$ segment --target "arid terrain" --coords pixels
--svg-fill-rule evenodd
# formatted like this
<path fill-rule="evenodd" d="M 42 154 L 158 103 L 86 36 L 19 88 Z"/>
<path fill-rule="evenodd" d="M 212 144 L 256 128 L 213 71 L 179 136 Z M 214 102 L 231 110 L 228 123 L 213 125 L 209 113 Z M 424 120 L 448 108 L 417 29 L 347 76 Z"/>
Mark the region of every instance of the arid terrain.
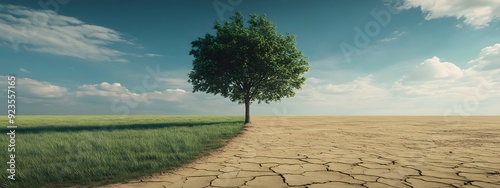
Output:
<path fill-rule="evenodd" d="M 233 139 L 224 147 L 182 168 L 133 181 L 105 186 L 109 187 L 190 187 L 352 187 L 368 187 L 372 188 L 383 187 L 485 187 L 489 188 L 500 187 L 500 117 L 474 117 L 454 118 L 432 117 L 253 117 L 252 121 L 239 136 Z"/>

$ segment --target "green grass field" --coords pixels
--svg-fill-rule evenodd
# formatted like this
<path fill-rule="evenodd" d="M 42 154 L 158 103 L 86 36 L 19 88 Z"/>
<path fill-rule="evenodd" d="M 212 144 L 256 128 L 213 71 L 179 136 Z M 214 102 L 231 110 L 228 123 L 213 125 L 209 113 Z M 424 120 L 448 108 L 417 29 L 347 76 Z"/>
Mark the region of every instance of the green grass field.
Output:
<path fill-rule="evenodd" d="M 205 154 L 209 151 L 221 146 L 224 141 L 239 134 L 243 126 L 243 118 L 234 116 L 219 117 L 201 116 L 128 116 L 124 117 L 114 116 L 21 116 L 17 119 L 16 142 L 16 181 L 7 180 L 8 171 L 6 172 L 9 155 L 7 148 L 9 140 L 6 127 L 8 124 L 7 117 L 1 117 L 0 129 L 2 133 L 0 140 L 2 147 L 0 166 L 2 170 L 1 187 L 62 187 L 76 185 L 93 186 L 124 181 L 175 168 Z"/>

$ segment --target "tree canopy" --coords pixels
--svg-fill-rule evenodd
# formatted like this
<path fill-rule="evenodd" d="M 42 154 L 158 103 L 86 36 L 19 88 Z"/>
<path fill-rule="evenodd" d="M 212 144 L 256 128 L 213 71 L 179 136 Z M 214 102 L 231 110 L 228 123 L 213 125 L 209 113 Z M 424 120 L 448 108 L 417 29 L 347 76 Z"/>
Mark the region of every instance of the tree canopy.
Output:
<path fill-rule="evenodd" d="M 295 36 L 288 34 L 284 36 L 278 33 L 276 25 L 267 20 L 266 15 L 251 14 L 247 26 L 243 14 L 237 12 L 230 19 L 222 24 L 218 22 L 214 23 L 215 35 L 207 33 L 203 38 L 199 38 L 192 42 L 192 49 L 189 54 L 194 56 L 192 71 L 188 74 L 190 82 L 193 86 L 193 92 L 202 92 L 218 94 L 240 104 L 245 104 L 246 110 L 245 123 L 250 122 L 249 111 L 250 103 L 254 101 L 267 103 L 280 100 L 286 97 L 293 97 L 296 89 L 300 89 L 306 79 L 304 73 L 308 71 L 309 65 L 304 56 L 296 47 Z"/>

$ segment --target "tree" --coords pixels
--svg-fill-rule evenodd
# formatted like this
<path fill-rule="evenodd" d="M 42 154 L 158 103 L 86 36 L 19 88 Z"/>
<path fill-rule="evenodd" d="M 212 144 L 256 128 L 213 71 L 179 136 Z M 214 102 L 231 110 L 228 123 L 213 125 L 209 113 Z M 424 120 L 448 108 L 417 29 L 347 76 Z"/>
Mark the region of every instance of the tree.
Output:
<path fill-rule="evenodd" d="M 207 33 L 204 38 L 199 38 L 191 43 L 192 48 L 189 54 L 194 56 L 192 71 L 188 74 L 189 78 L 188 82 L 192 83 L 194 92 L 204 92 L 222 96 L 240 104 L 245 104 L 245 123 L 250 123 L 250 104 L 254 101 L 267 103 L 280 100 L 285 97 L 291 97 L 295 95 L 294 89 L 300 89 L 306 79 L 303 74 L 308 71 L 309 65 L 304 56 L 296 47 L 295 36 L 288 34 L 284 36 L 277 33 L 277 27 L 262 15 L 251 14 L 247 26 L 244 22 L 244 16 L 238 11 L 227 21 L 222 24 L 218 22 L 214 23 L 215 35 Z"/>

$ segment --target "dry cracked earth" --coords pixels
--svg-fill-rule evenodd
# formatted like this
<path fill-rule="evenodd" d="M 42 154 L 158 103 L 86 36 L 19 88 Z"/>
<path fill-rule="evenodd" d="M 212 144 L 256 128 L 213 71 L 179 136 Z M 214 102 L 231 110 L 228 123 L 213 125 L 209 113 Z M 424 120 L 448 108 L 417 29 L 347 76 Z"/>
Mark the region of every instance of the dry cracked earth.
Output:
<path fill-rule="evenodd" d="M 449 187 L 458 187 L 471 188 L 480 187 L 491 188 L 500 187 L 500 117 L 467 117 L 450 121 L 442 117 L 255 117 L 241 135 L 233 139 L 225 146 L 204 157 L 176 170 L 124 183 L 105 186 L 121 188 L 130 187 L 186 188 L 207 187 L 239 187 L 243 188 L 260 187 L 308 187 L 312 188 L 327 187 L 366 187 L 370 188 L 389 187 L 412 187 L 416 188 Z"/>

